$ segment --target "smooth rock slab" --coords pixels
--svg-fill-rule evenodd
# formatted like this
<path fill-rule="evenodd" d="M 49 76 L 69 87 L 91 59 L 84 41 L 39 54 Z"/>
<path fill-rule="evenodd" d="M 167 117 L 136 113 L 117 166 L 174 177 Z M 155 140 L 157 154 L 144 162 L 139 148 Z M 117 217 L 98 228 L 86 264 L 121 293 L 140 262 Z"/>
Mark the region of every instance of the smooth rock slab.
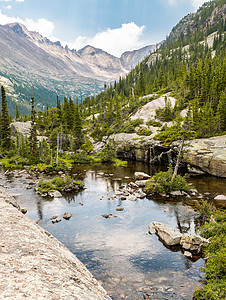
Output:
<path fill-rule="evenodd" d="M 80 261 L 63 245 L 49 233 L 25 216 L 17 209 L 4 201 L 8 194 L 2 189 L 0 189 L 0 244 L 1 248 L 0 263 L 1 267 L 0 278 L 0 283 L 1 299 L 54 299 L 77 300 L 110 300 L 110 298 L 98 282 Z"/>
<path fill-rule="evenodd" d="M 217 195 L 214 199 L 214 200 L 219 201 L 226 201 L 226 196 L 224 195 Z"/>
<path fill-rule="evenodd" d="M 137 180 L 142 180 L 149 179 L 151 176 L 143 172 L 135 172 L 134 175 L 134 179 Z"/>
<path fill-rule="evenodd" d="M 156 233 L 166 245 L 171 246 L 179 245 L 182 235 L 181 233 L 162 223 L 155 222 L 151 222 L 151 224 L 149 224 L 149 231 L 150 233 L 153 232 L 153 228 L 155 228 L 155 231 Z"/>

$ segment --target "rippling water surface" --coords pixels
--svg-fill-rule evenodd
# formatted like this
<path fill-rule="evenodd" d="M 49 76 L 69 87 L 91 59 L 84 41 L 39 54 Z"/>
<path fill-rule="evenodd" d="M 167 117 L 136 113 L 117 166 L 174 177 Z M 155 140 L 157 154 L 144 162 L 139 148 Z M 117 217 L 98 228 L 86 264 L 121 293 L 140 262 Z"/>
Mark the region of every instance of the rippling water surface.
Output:
<path fill-rule="evenodd" d="M 52 200 L 45 199 L 35 194 L 34 190 L 27 190 L 24 179 L 18 178 L 6 183 L 3 175 L 0 183 L 4 183 L 11 193 L 19 193 L 18 201 L 21 206 L 28 209 L 27 216 L 34 220 L 39 220 L 39 224 L 51 233 L 71 250 L 87 267 L 102 284 L 112 299 L 150 299 L 175 299 L 192 299 L 192 292 L 199 284 L 201 274 L 199 269 L 203 264 L 202 259 L 192 261 L 184 257 L 180 250 L 170 251 L 158 240 L 157 236 L 148 234 L 148 226 L 151 221 L 159 221 L 184 232 L 194 233 L 197 216 L 191 207 L 185 205 L 183 199 L 179 202 L 167 201 L 160 199 L 140 199 L 134 202 L 126 200 L 110 199 L 121 184 L 126 184 L 131 180 L 124 177 L 133 177 L 134 171 L 142 171 L 152 174 L 157 170 L 146 165 L 137 163 L 131 164 L 126 168 L 98 167 L 77 166 L 73 171 L 77 178 L 84 180 L 86 190 L 78 194 Z M 200 191 L 214 193 L 214 189 L 224 189 L 225 181 L 218 180 L 211 177 L 198 178 L 193 180 L 194 184 Z M 52 224 L 50 218 L 54 215 L 59 215 L 62 219 L 61 223 Z M 62 218 L 65 211 L 70 211 L 74 215 L 67 221 Z M 110 213 L 118 217 L 106 219 L 100 215 Z M 115 211 L 119 207 L 123 207 L 124 211 Z"/>

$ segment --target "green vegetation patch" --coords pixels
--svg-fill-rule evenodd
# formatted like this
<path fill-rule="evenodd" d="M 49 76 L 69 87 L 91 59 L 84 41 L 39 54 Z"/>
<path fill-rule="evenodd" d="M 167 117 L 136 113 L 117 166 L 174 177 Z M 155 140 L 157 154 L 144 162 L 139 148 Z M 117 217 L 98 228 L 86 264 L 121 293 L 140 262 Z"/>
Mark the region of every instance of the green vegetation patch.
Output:
<path fill-rule="evenodd" d="M 188 184 L 186 180 L 186 176 L 177 175 L 172 181 L 173 171 L 173 169 L 171 165 L 170 165 L 168 169 L 168 171 L 164 172 L 163 171 L 159 172 L 156 174 L 149 180 L 146 183 L 144 190 L 147 194 L 152 194 L 169 193 L 172 191 L 176 191 L 180 190 L 187 191 L 192 188 L 191 185 Z"/>
<path fill-rule="evenodd" d="M 43 194 L 44 193 L 52 192 L 58 190 L 56 191 L 61 191 L 65 188 L 69 186 L 72 190 L 76 190 L 83 189 L 84 185 L 83 182 L 73 180 L 70 176 L 66 176 L 68 177 L 56 177 L 50 180 L 46 180 L 42 179 L 40 180 L 37 186 L 38 191 Z"/>
<path fill-rule="evenodd" d="M 206 264 L 202 270 L 206 272 L 206 282 L 199 288 L 194 292 L 194 299 L 199 300 L 209 300 L 226 299 L 226 284 L 225 286 L 226 278 L 226 211 L 213 209 L 213 205 L 209 205 L 209 211 L 207 208 L 209 204 L 202 201 L 200 209 L 201 217 L 203 214 L 203 207 L 205 207 L 205 212 L 206 220 L 207 224 L 203 225 L 201 229 L 201 235 L 209 239 L 210 243 L 205 248 L 204 252 L 206 259 Z"/>
<path fill-rule="evenodd" d="M 153 132 L 151 132 L 153 131 L 149 129 L 144 127 L 140 127 L 138 131 L 138 135 L 150 136 Z"/>

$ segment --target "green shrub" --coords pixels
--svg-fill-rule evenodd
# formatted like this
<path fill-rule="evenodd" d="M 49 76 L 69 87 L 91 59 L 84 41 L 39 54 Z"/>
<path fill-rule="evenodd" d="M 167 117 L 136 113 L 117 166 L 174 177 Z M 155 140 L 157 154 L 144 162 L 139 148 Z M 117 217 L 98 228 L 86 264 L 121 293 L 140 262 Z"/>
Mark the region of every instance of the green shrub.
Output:
<path fill-rule="evenodd" d="M 206 247 L 204 251 L 205 256 L 207 259 L 206 263 L 203 269 L 206 273 L 206 282 L 199 288 L 194 292 L 194 299 L 198 300 L 211 299 L 209 300 L 226 299 L 226 290 L 225 286 L 226 278 L 226 222 L 225 224 L 226 216 L 226 212 L 221 210 L 212 210 L 212 207 L 209 207 L 210 212 L 208 214 L 209 216 L 212 211 L 215 222 L 203 225 L 201 229 L 201 235 L 206 238 L 210 238 L 210 243 Z M 200 209 L 200 214 L 203 210 L 203 204 Z M 207 205 L 204 204 L 206 210 Z"/>
<path fill-rule="evenodd" d="M 43 180 L 39 181 L 39 182 L 37 186 L 38 191 L 42 193 L 54 191 L 54 186 L 51 181 L 52 180 Z"/>
<path fill-rule="evenodd" d="M 152 119 L 146 122 L 146 124 L 147 126 L 160 127 L 162 126 L 162 123 L 158 121 Z"/>
<path fill-rule="evenodd" d="M 202 199 L 201 200 L 196 202 L 195 205 L 196 209 L 198 210 L 200 214 L 200 218 L 201 218 L 203 222 L 205 222 L 210 219 L 211 216 L 215 210 L 214 206 L 213 205 L 213 204 L 206 200 Z"/>
<path fill-rule="evenodd" d="M 82 182 L 73 180 L 70 176 L 64 177 L 64 178 L 57 176 L 59 177 L 55 177 L 51 180 L 40 180 L 37 187 L 39 192 L 44 193 L 59 190 L 57 191 L 62 191 L 63 188 L 67 186 L 72 184 L 74 187 L 79 186 L 84 186 L 84 184 Z"/>
<path fill-rule="evenodd" d="M 101 161 L 101 162 L 106 163 L 113 163 L 115 161 L 116 157 L 116 152 L 112 144 L 109 142 L 99 155 L 99 157 Z"/>
<path fill-rule="evenodd" d="M 150 136 L 153 132 L 149 129 L 144 127 L 140 127 L 138 131 L 138 135 Z"/>
<path fill-rule="evenodd" d="M 191 187 L 186 181 L 186 176 L 177 175 L 172 181 L 173 169 L 171 165 L 170 165 L 168 169 L 168 171 L 164 172 L 163 171 L 159 172 L 153 176 L 152 177 L 151 179 L 147 181 L 145 186 L 144 191 L 149 194 L 155 193 L 159 194 L 160 193 L 170 193 L 171 191 L 175 191 L 182 190 L 187 191 L 192 188 Z"/>
<path fill-rule="evenodd" d="M 2 159 L 1 160 L 1 165 L 7 169 L 22 169 L 25 165 L 29 165 L 29 159 L 21 157 L 15 156 L 11 157 L 6 157 Z"/>
<path fill-rule="evenodd" d="M 74 163 L 87 164 L 93 163 L 94 160 L 92 156 L 88 155 L 85 151 L 81 151 L 83 152 L 80 152 L 74 155 Z"/>

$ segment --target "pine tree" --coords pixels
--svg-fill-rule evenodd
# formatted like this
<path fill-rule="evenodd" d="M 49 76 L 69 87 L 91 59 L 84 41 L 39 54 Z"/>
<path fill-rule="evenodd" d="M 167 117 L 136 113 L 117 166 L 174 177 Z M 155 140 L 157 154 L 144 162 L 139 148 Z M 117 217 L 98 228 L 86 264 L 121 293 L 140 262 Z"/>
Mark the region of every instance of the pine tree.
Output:
<path fill-rule="evenodd" d="M 73 134 L 75 138 L 74 146 L 74 150 L 75 150 L 79 149 L 83 142 L 82 124 L 82 119 L 81 121 L 80 113 L 78 105 L 78 103 L 75 107 L 74 121 Z"/>
<path fill-rule="evenodd" d="M 1 115 L 1 143 L 3 151 L 8 151 L 10 148 L 10 118 L 8 113 L 6 96 L 4 87 L 2 85 L 1 87 L 2 106 Z"/>
<path fill-rule="evenodd" d="M 16 121 L 18 121 L 20 116 L 18 108 L 18 105 L 16 103 Z"/>
<path fill-rule="evenodd" d="M 31 127 L 29 141 L 30 139 L 30 148 L 31 160 L 32 162 L 36 162 L 38 159 L 38 154 L 37 137 L 36 127 L 35 118 L 34 100 L 34 96 L 32 96 L 31 99 Z"/>

